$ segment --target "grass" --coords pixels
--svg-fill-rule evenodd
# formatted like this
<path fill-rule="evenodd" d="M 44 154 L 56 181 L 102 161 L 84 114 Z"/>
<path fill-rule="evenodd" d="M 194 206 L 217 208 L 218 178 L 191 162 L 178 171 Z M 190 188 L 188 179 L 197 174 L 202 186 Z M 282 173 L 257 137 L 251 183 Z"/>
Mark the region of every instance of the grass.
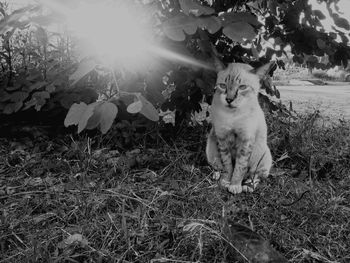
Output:
<path fill-rule="evenodd" d="M 316 70 L 312 75 L 316 78 L 317 78 L 330 81 L 335 81 L 342 82 L 346 81 L 347 83 L 350 79 L 349 76 L 349 72 L 348 72 L 344 70 L 338 70 L 332 69 L 327 72 L 327 71 Z"/>
<path fill-rule="evenodd" d="M 49 140 L 48 138 L 22 139 L 16 142 L 2 138 L 0 152 L 0 203 L 1 207 L 0 226 L 0 262 L 247 262 L 238 257 L 222 232 L 222 215 L 251 228 L 266 239 L 291 262 L 350 262 L 350 136 L 350 123 L 340 122 L 335 125 L 322 125 L 322 118 L 316 113 L 294 119 L 269 117 L 269 141 L 276 163 L 271 177 L 260 185 L 254 193 L 232 196 L 219 189 L 212 178 L 213 172 L 206 164 L 204 153 L 206 127 L 185 129 L 173 144 L 163 141 L 152 148 L 139 146 L 126 154 L 119 154 L 110 143 L 96 148 L 94 140 L 83 138 L 77 141 L 71 138 Z"/>
<path fill-rule="evenodd" d="M 326 81 L 335 82 L 348 82 L 350 79 L 349 74 L 350 73 L 343 69 L 333 68 L 328 70 L 314 69 L 311 74 L 308 69 L 303 67 L 290 67 L 285 70 L 281 69 L 277 69 L 274 74 L 273 78 L 276 83 L 283 83 L 287 82 L 292 79 L 301 80 L 313 80 L 317 79 Z"/>

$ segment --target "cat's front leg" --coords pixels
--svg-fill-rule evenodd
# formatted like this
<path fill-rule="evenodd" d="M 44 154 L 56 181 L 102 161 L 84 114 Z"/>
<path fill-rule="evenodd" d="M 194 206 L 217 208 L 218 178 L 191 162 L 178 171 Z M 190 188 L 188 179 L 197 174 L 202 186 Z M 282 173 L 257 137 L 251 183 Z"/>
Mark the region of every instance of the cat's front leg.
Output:
<path fill-rule="evenodd" d="M 223 165 L 221 160 L 221 156 L 219 152 L 218 145 L 218 141 L 214 132 L 214 129 L 212 128 L 209 133 L 208 135 L 206 147 L 206 155 L 208 163 L 217 171 L 222 171 L 223 169 Z"/>
<path fill-rule="evenodd" d="M 254 148 L 250 158 L 249 165 L 248 165 L 250 170 L 243 184 L 243 191 L 248 192 L 253 192 L 257 187 L 260 181 L 260 178 L 264 178 L 268 177 L 270 169 L 272 165 L 272 158 L 270 150 L 266 144 L 264 147 L 256 147 Z"/>
<path fill-rule="evenodd" d="M 227 141 L 218 139 L 218 146 L 220 155 L 224 170 L 220 178 L 220 185 L 225 188 L 229 188 L 231 176 L 233 172 L 233 165 L 231 151 L 230 149 Z"/>
<path fill-rule="evenodd" d="M 228 187 L 228 191 L 234 194 L 238 194 L 242 192 L 243 191 L 242 182 L 246 173 L 247 173 L 248 169 L 248 165 L 249 159 L 251 155 L 253 147 L 252 148 L 253 144 L 252 145 L 253 140 L 249 139 L 246 139 L 237 144 L 237 148 L 234 171 L 233 171 L 229 186 Z"/>

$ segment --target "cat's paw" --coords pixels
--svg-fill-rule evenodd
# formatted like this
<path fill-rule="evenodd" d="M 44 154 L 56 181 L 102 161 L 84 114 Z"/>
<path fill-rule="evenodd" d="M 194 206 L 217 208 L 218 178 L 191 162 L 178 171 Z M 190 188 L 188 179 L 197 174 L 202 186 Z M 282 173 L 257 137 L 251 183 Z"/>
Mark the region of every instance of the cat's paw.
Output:
<path fill-rule="evenodd" d="M 242 192 L 243 191 L 243 187 L 242 187 L 241 183 L 237 184 L 230 184 L 227 188 L 228 191 L 233 194 L 238 194 Z"/>
<path fill-rule="evenodd" d="M 220 172 L 219 171 L 215 171 L 213 174 L 212 178 L 214 178 L 212 179 L 218 181 L 220 178 Z"/>
<path fill-rule="evenodd" d="M 221 177 L 219 182 L 220 186 L 224 188 L 228 188 L 230 185 L 230 181 L 225 179 L 226 178 Z"/>
<path fill-rule="evenodd" d="M 242 187 L 242 191 L 245 192 L 249 192 L 250 193 L 254 192 L 255 189 L 250 186 L 246 185 L 243 185 Z"/>
<path fill-rule="evenodd" d="M 224 167 L 223 166 L 220 158 L 214 158 L 213 162 L 211 164 L 214 169 L 218 171 L 220 171 L 224 169 Z"/>
<path fill-rule="evenodd" d="M 250 193 L 254 191 L 257 187 L 260 182 L 260 179 L 256 178 L 252 179 L 250 178 L 248 179 L 243 182 L 243 186 L 242 187 L 244 192 L 250 192 Z"/>

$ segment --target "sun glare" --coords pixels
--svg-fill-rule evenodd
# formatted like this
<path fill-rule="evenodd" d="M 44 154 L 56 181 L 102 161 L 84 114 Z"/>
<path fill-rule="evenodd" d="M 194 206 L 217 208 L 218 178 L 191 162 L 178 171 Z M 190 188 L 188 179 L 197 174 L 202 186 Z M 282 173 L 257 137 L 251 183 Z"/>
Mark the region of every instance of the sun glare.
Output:
<path fill-rule="evenodd" d="M 142 6 L 137 6 L 134 1 L 111 1 L 107 0 L 83 1 L 78 1 L 78 5 L 71 9 L 60 0 L 38 0 L 45 6 L 52 10 L 61 14 L 65 17 L 65 23 L 70 31 L 81 40 L 81 50 L 83 54 L 96 55 L 108 64 L 113 65 L 116 63 L 128 68 L 137 68 L 147 66 L 150 60 L 158 56 L 171 60 L 180 62 L 192 65 L 196 67 L 212 68 L 205 63 L 190 57 L 170 51 L 156 43 L 153 39 L 155 36 L 150 23 L 142 10 Z"/>
<path fill-rule="evenodd" d="M 150 44 L 149 41 L 149 35 L 150 33 L 145 25 L 141 23 L 140 15 L 136 13 L 125 5 L 121 5 L 90 3 L 84 3 L 76 10 L 70 13 L 67 20 L 68 26 L 92 48 L 94 52 L 100 55 L 105 56 L 111 59 L 120 59 L 124 60 L 141 59 Z"/>

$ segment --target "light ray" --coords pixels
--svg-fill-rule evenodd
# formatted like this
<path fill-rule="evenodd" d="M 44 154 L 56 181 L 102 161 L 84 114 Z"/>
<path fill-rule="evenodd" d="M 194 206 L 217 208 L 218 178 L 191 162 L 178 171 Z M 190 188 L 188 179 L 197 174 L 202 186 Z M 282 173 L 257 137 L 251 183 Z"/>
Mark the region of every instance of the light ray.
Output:
<path fill-rule="evenodd" d="M 210 64 L 202 61 L 197 60 L 191 57 L 189 57 L 185 55 L 179 54 L 175 52 L 159 47 L 150 46 L 148 49 L 151 52 L 159 56 L 163 57 L 167 59 L 176 61 L 188 64 L 199 67 L 199 68 L 203 68 L 211 70 L 215 70 L 214 69 L 213 65 Z"/>

